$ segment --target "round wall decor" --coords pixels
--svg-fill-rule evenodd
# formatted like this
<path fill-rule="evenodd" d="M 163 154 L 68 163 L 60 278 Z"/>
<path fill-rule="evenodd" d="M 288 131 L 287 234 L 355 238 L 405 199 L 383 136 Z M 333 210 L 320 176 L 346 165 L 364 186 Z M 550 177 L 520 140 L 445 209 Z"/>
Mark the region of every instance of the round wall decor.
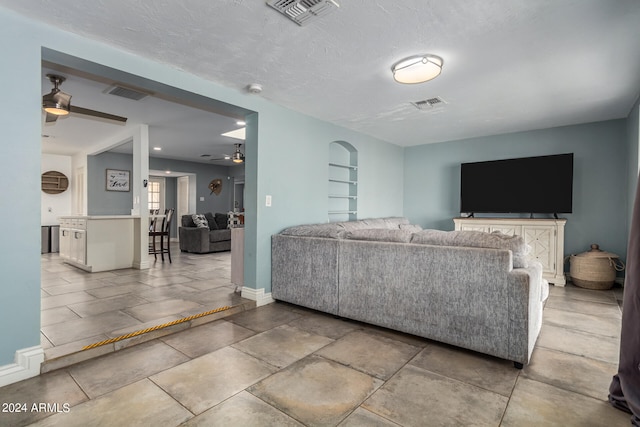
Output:
<path fill-rule="evenodd" d="M 42 191 L 48 194 L 58 194 L 66 191 L 69 185 L 69 180 L 63 173 L 55 171 L 46 171 L 41 176 L 41 185 Z"/>
<path fill-rule="evenodd" d="M 220 179 L 213 179 L 209 184 L 208 188 L 212 191 L 211 192 L 210 194 L 214 194 L 219 195 L 222 189 L 222 180 Z"/>

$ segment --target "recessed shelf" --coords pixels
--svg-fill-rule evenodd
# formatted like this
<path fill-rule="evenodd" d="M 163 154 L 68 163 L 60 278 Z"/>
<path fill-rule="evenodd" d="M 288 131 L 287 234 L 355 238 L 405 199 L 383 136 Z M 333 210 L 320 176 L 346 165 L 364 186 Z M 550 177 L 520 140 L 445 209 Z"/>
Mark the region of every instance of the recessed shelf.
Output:
<path fill-rule="evenodd" d="M 352 170 L 357 170 L 357 166 L 351 165 L 342 164 L 336 163 L 329 163 L 329 166 L 341 168 L 344 168 Z"/>
<path fill-rule="evenodd" d="M 356 211 L 329 211 L 329 214 L 332 215 L 353 214 L 355 214 L 358 212 Z"/>
<path fill-rule="evenodd" d="M 328 178 L 328 210 L 329 221 L 352 221 L 357 219 L 358 161 L 357 150 L 350 144 L 344 141 L 333 141 L 329 147 Z"/>
<path fill-rule="evenodd" d="M 329 179 L 329 182 L 343 183 L 353 185 L 357 185 L 357 181 L 344 180 L 334 179 Z"/>
<path fill-rule="evenodd" d="M 357 196 L 347 195 L 330 195 L 327 197 L 332 198 L 349 199 L 355 200 L 356 198 L 357 200 Z"/>

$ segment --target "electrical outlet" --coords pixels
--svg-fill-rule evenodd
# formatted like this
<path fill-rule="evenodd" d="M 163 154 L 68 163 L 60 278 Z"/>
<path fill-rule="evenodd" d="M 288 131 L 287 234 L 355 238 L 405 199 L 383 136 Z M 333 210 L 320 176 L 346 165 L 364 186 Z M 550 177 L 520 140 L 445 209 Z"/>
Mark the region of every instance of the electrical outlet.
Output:
<path fill-rule="evenodd" d="M 204 202 L 205 200 L 206 199 L 202 196 L 198 199 L 200 199 L 200 202 Z"/>
<path fill-rule="evenodd" d="M 272 196 L 270 195 L 266 195 L 265 204 L 266 207 L 271 207 L 272 205 Z"/>

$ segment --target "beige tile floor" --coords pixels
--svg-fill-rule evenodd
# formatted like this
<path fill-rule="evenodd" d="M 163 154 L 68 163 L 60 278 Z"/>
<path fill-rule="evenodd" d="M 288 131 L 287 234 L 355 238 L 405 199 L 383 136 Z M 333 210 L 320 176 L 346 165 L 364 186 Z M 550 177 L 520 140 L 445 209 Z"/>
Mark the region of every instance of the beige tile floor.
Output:
<path fill-rule="evenodd" d="M 591 291 L 570 286 L 552 289 L 545 312 L 543 328 L 530 364 L 517 371 L 510 362 L 399 333 L 341 319 L 279 302 L 240 313 L 1 388 L 0 402 L 24 402 L 29 410 L 23 413 L 0 413 L 0 425 L 73 426 L 152 426 L 464 426 L 629 426 L 629 416 L 611 407 L 606 401 L 609 382 L 616 369 L 621 290 Z M 29 411 L 33 402 L 52 403 L 48 412 Z"/>
<path fill-rule="evenodd" d="M 177 243 L 172 243 L 172 263 L 150 256 L 151 267 L 147 270 L 126 269 L 96 273 L 88 273 L 64 263 L 57 253 L 42 255 L 41 270 L 42 293 L 41 306 L 41 342 L 45 352 L 44 372 L 116 350 L 155 337 L 219 318 L 255 306 L 254 302 L 241 298 L 230 281 L 230 252 L 206 254 L 190 254 L 180 252 Z M 159 331 L 83 352 L 79 351 L 85 346 L 133 332 L 187 317 L 224 306 L 234 307 L 234 309 L 201 318 L 197 321 L 180 324 Z"/>

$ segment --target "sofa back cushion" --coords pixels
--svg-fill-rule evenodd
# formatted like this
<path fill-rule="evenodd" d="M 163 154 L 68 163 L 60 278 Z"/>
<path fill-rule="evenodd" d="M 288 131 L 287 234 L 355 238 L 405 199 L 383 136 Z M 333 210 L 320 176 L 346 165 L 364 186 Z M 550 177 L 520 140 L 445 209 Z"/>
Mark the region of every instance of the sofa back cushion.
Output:
<path fill-rule="evenodd" d="M 354 240 L 375 241 L 387 242 L 408 243 L 410 242 L 412 236 L 412 232 L 408 230 L 377 228 L 370 229 L 363 229 L 350 231 L 345 234 L 346 239 Z"/>
<path fill-rule="evenodd" d="M 196 226 L 193 221 L 192 215 L 190 214 L 188 215 L 183 215 L 181 218 L 181 226 L 184 227 L 196 227 Z"/>
<path fill-rule="evenodd" d="M 402 217 L 391 217 L 387 218 L 379 218 L 342 222 L 301 225 L 287 228 L 279 234 L 306 237 L 315 237 L 341 239 L 346 238 L 347 233 L 359 230 L 384 229 L 399 230 L 401 225 L 405 226 L 409 225 L 409 220 Z M 374 241 L 380 239 L 370 239 Z M 405 238 L 403 233 L 403 239 Z"/>
<path fill-rule="evenodd" d="M 501 249 L 511 250 L 513 254 L 513 265 L 515 268 L 528 267 L 527 256 L 531 248 L 525 242 L 523 236 L 513 236 L 504 234 L 499 232 L 489 233 L 478 231 L 463 230 L 461 231 L 451 231 L 433 230 L 429 229 L 414 233 L 410 243 L 450 246 Z"/>
<path fill-rule="evenodd" d="M 207 220 L 208 224 L 210 230 L 215 230 L 219 229 L 219 228 L 216 221 L 214 215 L 210 212 L 208 212 L 204 214 L 204 215 Z"/>
<path fill-rule="evenodd" d="M 279 234 L 284 235 L 306 237 L 312 237 L 331 238 L 336 239 L 340 238 L 344 235 L 345 231 L 339 227 L 337 223 L 324 223 L 322 224 L 317 224 L 301 225 L 287 228 Z"/>
<path fill-rule="evenodd" d="M 222 230 L 225 229 L 229 228 L 228 225 L 228 215 L 223 213 L 215 213 L 215 216 L 214 216 L 217 227 L 217 228 Z"/>

